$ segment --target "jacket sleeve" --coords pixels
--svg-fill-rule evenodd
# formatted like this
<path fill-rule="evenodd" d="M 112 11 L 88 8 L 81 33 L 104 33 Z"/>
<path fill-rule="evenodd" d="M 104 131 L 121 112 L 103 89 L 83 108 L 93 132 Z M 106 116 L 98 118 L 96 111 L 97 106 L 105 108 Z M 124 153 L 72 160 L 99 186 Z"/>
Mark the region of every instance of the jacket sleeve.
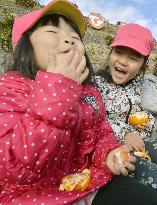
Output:
<path fill-rule="evenodd" d="M 49 123 L 58 128 L 71 128 L 75 123 L 77 119 L 77 113 L 78 101 L 81 95 L 82 86 L 74 81 L 70 79 L 65 78 L 63 75 L 49 73 L 43 74 L 43 72 L 39 71 L 37 77 L 35 81 L 35 85 L 33 89 L 31 94 L 28 99 L 28 107 L 29 107 L 28 111 L 29 113 L 37 118 L 39 118 L 48 123 Z"/>
<path fill-rule="evenodd" d="M 117 140 L 115 135 L 106 117 L 106 111 L 102 101 L 102 96 L 99 94 L 101 93 L 97 93 L 96 99 L 97 97 L 97 102 L 99 102 L 99 107 L 100 111 L 98 115 L 98 122 L 96 126 L 96 137 L 97 135 L 96 142 L 96 146 L 93 153 L 92 158 L 92 159 L 94 166 L 98 167 L 98 168 L 106 170 L 106 172 L 112 173 L 111 172 L 108 168 L 105 163 L 106 159 L 108 153 L 117 147 L 118 147 L 121 145 Z"/>
<path fill-rule="evenodd" d="M 79 143 L 80 149 L 78 153 L 79 153 L 79 159 L 83 161 L 88 158 L 89 160 L 91 156 L 92 166 L 93 166 L 98 169 L 104 170 L 104 173 L 110 173 L 111 175 L 111 171 L 108 168 L 105 163 L 106 159 L 108 153 L 115 148 L 120 146 L 114 134 L 110 125 L 106 119 L 106 112 L 102 102 L 102 98 L 100 94 L 96 89 L 92 88 L 91 88 L 99 108 L 99 110 L 96 115 L 94 110 L 95 109 L 86 102 L 82 102 L 82 109 L 85 113 L 83 118 L 82 129 L 81 141 Z"/>
<path fill-rule="evenodd" d="M 61 141 L 70 136 L 70 130 L 77 120 L 77 111 L 78 103 L 82 90 L 82 86 L 74 81 L 66 78 L 62 75 L 39 71 L 35 81 L 26 80 L 20 77 L 7 75 L 2 76 L 0 80 L 0 100 L 1 104 L 0 107 L 0 155 L 1 166 L 0 173 L 0 179 L 6 181 L 14 182 L 18 179 L 23 182 L 26 183 L 37 179 L 46 166 L 48 160 L 50 160 L 50 156 L 53 156 L 52 163 L 55 163 L 56 157 L 56 150 L 60 148 L 58 146 L 61 142 L 57 143 L 59 139 Z"/>
<path fill-rule="evenodd" d="M 96 147 L 93 154 L 92 159 L 94 166 L 98 167 L 98 168 L 106 170 L 106 172 L 111 172 L 106 165 L 105 161 L 106 161 L 107 154 L 111 151 L 117 147 L 121 146 L 120 145 L 116 139 L 116 137 L 112 131 L 112 130 L 109 124 L 106 120 L 103 120 L 99 129 L 99 132 L 97 134 L 98 139 L 97 140 Z"/>

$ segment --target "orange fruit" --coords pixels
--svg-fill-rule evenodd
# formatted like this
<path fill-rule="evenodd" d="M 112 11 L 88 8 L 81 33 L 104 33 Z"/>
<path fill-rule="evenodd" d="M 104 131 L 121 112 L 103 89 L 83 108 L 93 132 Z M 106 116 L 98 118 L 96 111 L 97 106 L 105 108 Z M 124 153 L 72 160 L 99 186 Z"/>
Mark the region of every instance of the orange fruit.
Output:
<path fill-rule="evenodd" d="M 148 123 L 148 117 L 147 113 L 143 112 L 137 112 L 135 113 L 130 115 L 129 118 L 129 123 L 134 126 L 146 124 Z"/>
<path fill-rule="evenodd" d="M 146 158 L 151 161 L 151 157 L 149 155 L 148 151 L 143 150 L 143 151 L 134 152 L 134 155 L 142 158 Z"/>
<path fill-rule="evenodd" d="M 91 173 L 87 172 L 86 173 L 84 169 L 84 173 L 83 171 L 80 175 L 80 180 L 76 187 L 75 188 L 76 191 L 85 191 L 88 187 L 90 183 L 91 179 Z"/>
<path fill-rule="evenodd" d="M 129 155 L 130 154 L 126 151 L 121 151 L 119 152 L 118 152 L 113 155 L 113 159 L 114 163 L 118 163 L 116 164 L 121 165 L 127 161 L 128 161 Z"/>
<path fill-rule="evenodd" d="M 64 177 L 63 176 L 62 183 L 60 185 L 59 190 L 65 191 L 64 190 L 68 192 L 71 191 L 75 190 L 76 191 L 85 191 L 88 187 L 91 181 L 91 171 L 87 169 L 84 169 L 82 172 L 82 173 L 71 174 Z"/>
<path fill-rule="evenodd" d="M 71 191 L 73 191 L 75 189 L 76 185 L 76 183 L 72 174 L 70 175 L 66 175 L 68 176 L 63 177 L 62 182 L 62 184 L 61 184 L 59 189 L 64 191 L 64 190 L 68 192 Z"/>

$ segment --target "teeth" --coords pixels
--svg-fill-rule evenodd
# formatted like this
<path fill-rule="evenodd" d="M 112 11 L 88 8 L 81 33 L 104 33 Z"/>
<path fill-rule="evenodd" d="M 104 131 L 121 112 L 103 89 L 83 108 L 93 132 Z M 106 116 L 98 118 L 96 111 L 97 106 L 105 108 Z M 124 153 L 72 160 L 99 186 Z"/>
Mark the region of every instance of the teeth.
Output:
<path fill-rule="evenodd" d="M 122 68 L 116 67 L 116 69 L 120 71 L 125 72 Z"/>

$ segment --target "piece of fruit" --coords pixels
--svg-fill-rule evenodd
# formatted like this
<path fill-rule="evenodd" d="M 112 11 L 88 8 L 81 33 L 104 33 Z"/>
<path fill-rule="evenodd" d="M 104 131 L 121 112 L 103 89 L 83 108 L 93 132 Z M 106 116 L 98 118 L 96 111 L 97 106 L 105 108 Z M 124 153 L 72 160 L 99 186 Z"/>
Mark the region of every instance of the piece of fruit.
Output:
<path fill-rule="evenodd" d="M 63 177 L 62 182 L 60 185 L 59 190 L 65 191 L 64 190 L 68 192 L 71 191 L 73 191 L 75 189 L 76 185 L 76 183 L 72 174 L 70 175 L 66 175 L 68 176 Z"/>
<path fill-rule="evenodd" d="M 140 152 L 139 150 L 138 152 L 134 152 L 134 155 L 142 158 L 146 158 L 151 161 L 151 157 L 149 155 L 148 151 L 142 151 Z"/>
<path fill-rule="evenodd" d="M 64 190 L 68 192 L 71 191 L 75 190 L 76 191 L 85 191 L 88 187 L 91 181 L 91 171 L 87 169 L 84 169 L 82 172 L 82 173 L 71 174 L 64 177 L 63 176 L 62 183 L 60 185 L 59 190 L 65 191 Z"/>
<path fill-rule="evenodd" d="M 84 170 L 83 170 L 82 174 L 81 172 L 80 180 L 76 187 L 75 188 L 76 191 L 85 191 L 88 187 L 91 181 L 91 174 L 90 170 L 86 169 Z"/>
<path fill-rule="evenodd" d="M 129 118 L 129 123 L 134 126 L 140 125 L 147 124 L 149 119 L 148 120 L 148 116 L 147 113 L 143 112 L 137 112 L 135 113 L 130 115 Z"/>
<path fill-rule="evenodd" d="M 123 165 L 127 160 L 128 162 L 129 154 L 127 151 L 121 151 L 119 152 L 118 152 L 113 155 L 113 159 L 114 163 L 115 163 L 119 166 Z"/>

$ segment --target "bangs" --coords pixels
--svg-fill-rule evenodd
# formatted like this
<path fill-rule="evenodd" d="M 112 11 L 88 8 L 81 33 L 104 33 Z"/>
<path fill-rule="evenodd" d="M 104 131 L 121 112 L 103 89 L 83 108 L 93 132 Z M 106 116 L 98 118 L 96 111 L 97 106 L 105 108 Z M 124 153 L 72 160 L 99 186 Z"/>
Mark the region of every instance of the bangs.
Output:
<path fill-rule="evenodd" d="M 80 32 L 77 26 L 70 20 L 64 16 L 60 14 L 49 14 L 47 15 L 42 17 L 28 32 L 28 33 L 32 33 L 36 28 L 48 25 L 52 25 L 56 27 L 58 27 L 60 22 L 60 20 L 59 22 L 60 17 L 65 20 L 65 22 L 69 24 L 78 35 L 79 35 L 80 39 L 82 39 L 81 36 Z"/>
<path fill-rule="evenodd" d="M 52 25 L 56 27 L 60 26 L 59 25 L 59 20 L 60 16 L 56 14 L 52 14 L 50 15 L 50 14 L 43 17 L 36 23 L 36 27 L 40 27 L 48 25 Z"/>

